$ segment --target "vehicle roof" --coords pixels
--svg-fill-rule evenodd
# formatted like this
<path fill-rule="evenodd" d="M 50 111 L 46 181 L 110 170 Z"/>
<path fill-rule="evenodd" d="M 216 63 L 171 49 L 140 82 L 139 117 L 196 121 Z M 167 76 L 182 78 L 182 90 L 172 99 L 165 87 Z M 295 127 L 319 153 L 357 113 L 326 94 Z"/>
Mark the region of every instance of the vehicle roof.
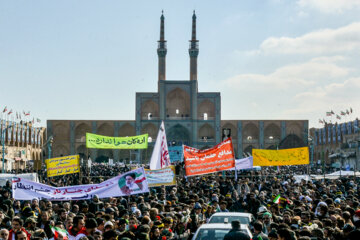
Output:
<path fill-rule="evenodd" d="M 209 224 L 204 224 L 199 227 L 199 229 L 230 229 L 232 228 L 231 223 L 207 223 Z M 240 229 L 248 229 L 248 228 L 247 224 L 240 224 Z"/>
<path fill-rule="evenodd" d="M 253 214 L 249 213 L 233 212 L 217 212 L 212 215 L 213 216 L 238 216 L 249 217 Z"/>

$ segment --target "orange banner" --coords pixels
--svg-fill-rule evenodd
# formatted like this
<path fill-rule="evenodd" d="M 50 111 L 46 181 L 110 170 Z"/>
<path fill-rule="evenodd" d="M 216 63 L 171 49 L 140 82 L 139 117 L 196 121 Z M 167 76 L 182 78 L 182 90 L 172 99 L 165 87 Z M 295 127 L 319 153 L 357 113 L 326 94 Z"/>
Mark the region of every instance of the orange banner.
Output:
<path fill-rule="evenodd" d="M 207 174 L 211 173 L 230 169 L 235 167 L 235 161 L 233 147 L 231 138 L 230 138 L 209 149 L 201 150 L 184 145 L 184 149 L 183 153 L 185 165 L 186 173 L 187 176 L 191 176 Z"/>

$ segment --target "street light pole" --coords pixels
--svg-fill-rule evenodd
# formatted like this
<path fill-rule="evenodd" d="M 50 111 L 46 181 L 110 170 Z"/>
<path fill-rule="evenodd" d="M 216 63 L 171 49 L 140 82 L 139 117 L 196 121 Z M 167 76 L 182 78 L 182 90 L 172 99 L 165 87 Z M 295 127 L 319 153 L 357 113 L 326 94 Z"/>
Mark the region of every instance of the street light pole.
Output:
<path fill-rule="evenodd" d="M 2 173 L 5 173 L 5 135 L 7 130 L 12 127 L 11 125 L 9 126 L 5 126 L 3 130 L 2 128 Z"/>
<path fill-rule="evenodd" d="M 2 140 L 1 138 L 2 142 L 2 173 L 5 173 L 5 136 L 6 128 L 5 128 L 3 129 L 2 130 Z"/>
<path fill-rule="evenodd" d="M 48 159 L 50 159 L 52 155 L 52 150 L 53 138 L 54 137 L 50 136 L 48 142 Z"/>

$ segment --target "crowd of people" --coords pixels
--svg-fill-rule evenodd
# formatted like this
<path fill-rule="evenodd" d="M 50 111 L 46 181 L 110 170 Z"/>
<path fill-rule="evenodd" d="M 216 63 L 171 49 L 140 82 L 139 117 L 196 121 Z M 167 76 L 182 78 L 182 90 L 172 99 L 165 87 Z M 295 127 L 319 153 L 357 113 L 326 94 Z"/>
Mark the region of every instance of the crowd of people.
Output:
<path fill-rule="evenodd" d="M 203 176 L 184 178 L 181 165 L 177 165 L 177 185 L 150 188 L 150 192 L 140 195 L 99 199 L 96 195 L 90 200 L 52 202 L 42 199 L 34 199 L 30 201 L 20 201 L 12 198 L 11 182 L 0 188 L 0 239 L 22 240 L 33 239 L 103 239 L 107 240 L 120 239 L 142 240 L 190 239 L 201 225 L 207 223 L 212 215 L 217 212 L 245 212 L 253 214 L 256 220 L 249 225 L 254 239 L 305 240 L 309 239 L 330 240 L 334 239 L 345 240 L 360 239 L 360 205 L 359 201 L 360 183 L 355 177 L 345 177 L 337 179 L 324 179 L 295 181 L 294 174 L 309 173 L 308 166 L 272 168 L 263 168 L 259 171 L 248 171 L 239 173 L 236 179 L 232 173 L 219 173 Z M 97 183 L 130 170 L 130 166 L 110 166 L 106 164 L 94 164 L 91 169 L 83 169 L 83 173 L 68 175 L 47 179 L 44 171 L 39 172 L 44 183 L 57 187 L 82 184 Z M 250 239 L 239 232 L 239 225 L 235 220 L 231 232 L 224 239 Z"/>

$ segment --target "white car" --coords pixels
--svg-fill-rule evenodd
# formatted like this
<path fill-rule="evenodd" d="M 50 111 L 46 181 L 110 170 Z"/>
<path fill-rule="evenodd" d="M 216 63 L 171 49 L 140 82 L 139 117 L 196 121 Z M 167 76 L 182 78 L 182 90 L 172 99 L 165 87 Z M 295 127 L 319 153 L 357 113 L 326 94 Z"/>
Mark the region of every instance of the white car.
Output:
<path fill-rule="evenodd" d="M 226 234 L 232 229 L 231 224 L 232 223 L 212 223 L 208 224 L 204 224 L 199 227 L 193 237 L 192 240 L 223 240 Z M 240 230 L 251 238 L 252 238 L 252 234 L 249 228 L 246 224 L 241 224 Z"/>
<path fill-rule="evenodd" d="M 217 212 L 212 215 L 209 220 L 209 223 L 223 223 L 225 222 L 230 223 L 235 220 L 241 221 L 239 222 L 242 224 L 247 224 L 249 227 L 255 220 L 254 216 L 250 213 L 230 212 Z"/>

